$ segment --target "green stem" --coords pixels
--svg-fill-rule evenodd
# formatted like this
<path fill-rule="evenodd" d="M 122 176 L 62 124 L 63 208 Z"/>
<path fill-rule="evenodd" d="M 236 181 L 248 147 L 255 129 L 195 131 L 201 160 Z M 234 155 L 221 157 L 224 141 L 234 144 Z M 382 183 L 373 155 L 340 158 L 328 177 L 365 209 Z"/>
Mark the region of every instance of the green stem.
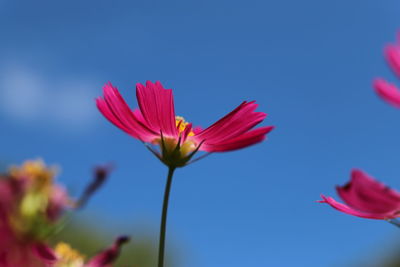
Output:
<path fill-rule="evenodd" d="M 173 175 L 175 168 L 176 167 L 169 167 L 168 175 L 165 189 L 164 196 L 162 212 L 160 230 L 159 248 L 158 263 L 158 267 L 163 267 L 164 265 L 164 259 L 166 228 L 168 207 L 169 197 L 172 181 Z"/>

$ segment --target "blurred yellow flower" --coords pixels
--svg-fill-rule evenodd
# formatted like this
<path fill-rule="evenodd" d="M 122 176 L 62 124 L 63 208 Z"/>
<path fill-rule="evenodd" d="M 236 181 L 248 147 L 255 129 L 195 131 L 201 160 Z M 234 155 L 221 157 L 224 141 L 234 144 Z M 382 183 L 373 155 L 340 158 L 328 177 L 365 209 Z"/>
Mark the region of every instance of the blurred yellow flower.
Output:
<path fill-rule="evenodd" d="M 79 267 L 84 266 L 85 257 L 76 250 L 70 247 L 67 243 L 61 242 L 56 245 L 55 249 L 55 253 L 58 259 L 56 265 L 55 263 L 55 267 Z"/>

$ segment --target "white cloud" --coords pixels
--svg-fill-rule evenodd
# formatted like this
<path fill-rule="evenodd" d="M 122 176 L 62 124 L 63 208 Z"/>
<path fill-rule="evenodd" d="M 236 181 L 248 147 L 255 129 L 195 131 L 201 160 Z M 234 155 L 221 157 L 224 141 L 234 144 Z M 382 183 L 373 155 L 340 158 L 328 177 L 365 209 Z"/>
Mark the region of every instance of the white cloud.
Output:
<path fill-rule="evenodd" d="M 42 98 L 45 97 L 42 85 L 43 82 L 39 81 L 38 78 L 30 73 L 19 70 L 6 70 L 3 78 L 1 81 L 1 97 L 0 97 L 2 109 L 10 115 L 22 119 L 32 119 L 39 115 L 41 107 L 40 103 Z"/>
<path fill-rule="evenodd" d="M 55 80 L 40 74 L 31 69 L 17 65 L 12 65 L 2 70 L 0 78 L 0 112 L 18 122 L 25 124 L 39 124 L 42 126 L 57 126 L 56 129 L 74 131 L 78 131 L 87 130 L 93 126 L 98 114 L 94 102 L 94 95 L 96 95 L 96 86 L 89 81 L 64 79 L 66 80 Z"/>

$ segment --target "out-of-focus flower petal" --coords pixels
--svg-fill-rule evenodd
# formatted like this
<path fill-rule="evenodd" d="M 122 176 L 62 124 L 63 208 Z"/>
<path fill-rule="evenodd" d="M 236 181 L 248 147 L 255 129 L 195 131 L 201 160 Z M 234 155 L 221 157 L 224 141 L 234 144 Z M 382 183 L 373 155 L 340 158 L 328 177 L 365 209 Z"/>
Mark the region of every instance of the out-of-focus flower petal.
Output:
<path fill-rule="evenodd" d="M 123 236 L 118 238 L 117 239 L 111 247 L 101 252 L 90 260 L 85 266 L 86 267 L 104 267 L 109 266 L 112 262 L 116 260 L 116 259 L 119 255 L 120 251 L 122 245 L 129 241 L 129 237 Z"/>
<path fill-rule="evenodd" d="M 393 72 L 400 77 L 400 45 L 398 44 L 390 44 L 385 47 L 385 53 L 386 59 Z"/>
<path fill-rule="evenodd" d="M 382 79 L 377 79 L 373 82 L 373 86 L 374 88 L 376 93 L 384 100 L 392 105 L 397 108 L 400 108 L 400 90 L 393 84 L 389 83 Z"/>
<path fill-rule="evenodd" d="M 392 213 L 400 210 L 400 194 L 377 181 L 361 170 L 356 169 L 352 171 L 350 182 L 343 186 L 338 186 L 337 189 L 338 194 L 346 204 L 354 208 L 365 212 L 378 213 Z"/>
<path fill-rule="evenodd" d="M 360 217 L 374 219 L 392 219 L 400 216 L 400 194 L 377 181 L 361 170 L 354 169 L 351 174 L 351 178 L 350 182 L 343 186 L 338 186 L 337 189 L 338 194 L 347 205 L 340 203 L 329 197 L 322 196 L 323 200 L 320 202 L 329 204 L 336 209 L 348 214 Z"/>
<path fill-rule="evenodd" d="M 7 262 L 7 256 L 6 252 L 0 252 L 0 267 L 9 267 L 9 264 Z"/>
<path fill-rule="evenodd" d="M 64 188 L 60 186 L 54 185 L 51 190 L 51 192 L 49 196 L 48 205 L 46 210 L 47 216 L 49 220 L 54 222 L 55 221 L 61 216 L 63 212 L 66 208 L 71 207 L 70 203 L 71 203 L 70 199 L 68 195 L 68 194 Z"/>
<path fill-rule="evenodd" d="M 32 246 L 32 250 L 35 255 L 44 263 L 49 265 L 54 264 L 57 260 L 57 258 L 52 249 L 46 245 L 42 243 L 37 243 Z"/>
<path fill-rule="evenodd" d="M 7 216 L 15 207 L 17 203 L 17 199 L 21 196 L 23 186 L 20 180 L 14 180 L 9 177 L 0 177 L 0 223 L 1 225 L 1 221 L 5 221 Z"/>
<path fill-rule="evenodd" d="M 384 214 L 378 213 L 380 214 L 374 213 L 370 213 L 357 210 L 342 203 L 338 202 L 331 197 L 326 197 L 323 195 L 321 195 L 322 200 L 318 202 L 322 203 L 326 203 L 333 207 L 334 208 L 344 213 L 355 216 L 364 218 L 373 219 L 382 219 L 380 220 L 388 219 L 392 219 L 397 217 L 395 214 L 391 213 Z"/>

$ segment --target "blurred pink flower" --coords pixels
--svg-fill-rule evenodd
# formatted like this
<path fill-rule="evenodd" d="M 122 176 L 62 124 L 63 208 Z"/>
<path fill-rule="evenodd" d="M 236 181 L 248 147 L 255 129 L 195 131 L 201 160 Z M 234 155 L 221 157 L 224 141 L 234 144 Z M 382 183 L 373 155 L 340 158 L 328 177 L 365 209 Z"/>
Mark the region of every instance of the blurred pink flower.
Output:
<path fill-rule="evenodd" d="M 111 263 L 115 261 L 119 255 L 121 247 L 121 246 L 129 241 L 129 237 L 123 236 L 121 236 L 115 240 L 114 244 L 108 248 L 102 251 L 95 256 L 89 260 L 85 267 L 104 267 L 111 266 Z"/>
<path fill-rule="evenodd" d="M 326 203 L 330 205 L 334 208 L 342 212 L 359 217 L 373 219 L 393 219 L 400 216 L 400 193 L 387 187 L 383 184 L 377 181 L 361 170 L 354 169 L 351 174 L 351 181 L 343 186 L 337 186 L 337 193 L 346 204 L 339 203 L 331 197 L 326 197 L 321 194 L 322 200 L 318 202 L 322 203 Z"/>
<path fill-rule="evenodd" d="M 58 243 L 54 250 L 49 247 L 44 247 L 46 246 L 39 247 L 38 254 L 48 265 L 46 266 L 57 267 L 111 267 L 113 262 L 118 258 L 121 248 L 121 246 L 129 241 L 129 237 L 123 236 L 117 238 L 114 242 L 112 246 L 100 252 L 85 263 L 85 257 L 77 251 L 65 243 Z"/>
<path fill-rule="evenodd" d="M 49 195 L 48 206 L 47 204 L 46 212 L 47 218 L 51 221 L 55 221 L 60 218 L 60 217 L 63 213 L 67 207 L 71 208 L 72 202 L 68 194 L 64 188 L 64 187 L 57 185 L 53 185 L 53 187 Z"/>
<path fill-rule="evenodd" d="M 395 85 L 388 82 L 381 78 L 374 79 L 373 86 L 376 93 L 383 99 L 390 104 L 395 107 L 400 108 L 400 89 Z M 384 51 L 386 60 L 387 60 L 388 64 L 396 75 L 400 77 L 400 32 L 398 35 L 398 41 L 394 44 L 390 44 L 386 46 Z"/>
<path fill-rule="evenodd" d="M 93 181 L 88 186 L 78 202 L 71 200 L 64 188 L 55 183 L 56 169 L 47 167 L 42 160 L 26 161 L 22 166 L 13 166 L 8 174 L 0 176 L 0 267 L 81 267 L 107 267 L 118 256 L 121 245 L 128 241 L 127 237 L 118 238 L 113 246 L 94 257 L 86 263 L 69 247 L 61 245 L 54 250 L 46 244 L 47 239 L 59 226 L 60 218 L 68 208 L 81 208 L 105 181 L 111 168 L 107 166 L 96 168 Z"/>
<path fill-rule="evenodd" d="M 27 161 L 21 166 L 13 166 L 8 174 L 0 177 L 0 267 L 24 266 L 28 267 L 47 266 L 48 258 L 42 256 L 47 255 L 44 243 L 49 234 L 56 228 L 57 221 L 67 207 L 69 207 L 70 201 L 68 196 L 63 188 L 54 183 L 54 178 L 55 170 L 51 168 L 47 168 L 42 161 Z"/>
<path fill-rule="evenodd" d="M 10 246 L 6 252 L 4 251 L 0 253 L 0 267 L 17 267 L 21 266 L 26 267 L 52 267 L 56 259 L 49 248 L 43 243 L 31 243 L 21 242 L 17 243 L 13 242 Z"/>
<path fill-rule="evenodd" d="M 171 89 L 164 89 L 160 82 L 153 83 L 147 80 L 146 85 L 136 84 L 136 95 L 140 109 L 131 110 L 115 87 L 110 83 L 106 84 L 103 89 L 103 96 L 96 99 L 97 106 L 101 113 L 112 123 L 133 137 L 147 143 L 160 145 L 162 154 L 157 156 L 167 165 L 184 166 L 197 150 L 209 152 L 223 152 L 243 148 L 265 140 L 266 135 L 275 127 L 267 126 L 251 130 L 265 119 L 266 114 L 261 112 L 254 112 L 258 105 L 254 102 L 244 102 L 231 112 L 209 127 L 203 130 L 188 123 L 181 117 L 175 115 L 173 96 Z"/>

